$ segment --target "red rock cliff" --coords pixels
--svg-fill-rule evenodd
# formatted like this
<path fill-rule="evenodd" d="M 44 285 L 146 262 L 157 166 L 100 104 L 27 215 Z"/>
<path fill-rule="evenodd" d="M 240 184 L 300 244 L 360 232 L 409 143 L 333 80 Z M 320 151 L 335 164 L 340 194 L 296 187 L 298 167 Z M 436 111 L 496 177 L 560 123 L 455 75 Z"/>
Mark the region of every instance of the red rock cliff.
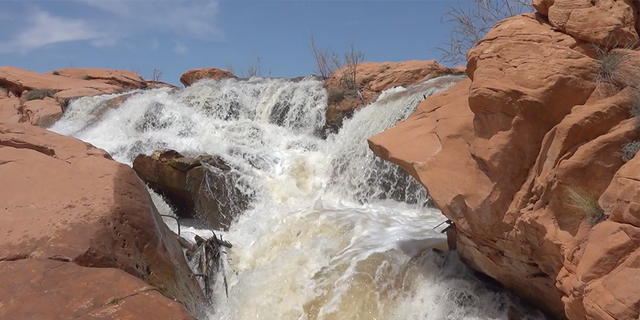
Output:
<path fill-rule="evenodd" d="M 446 91 L 426 99 L 408 119 L 369 140 L 370 147 L 380 157 L 399 164 L 427 187 L 435 203 L 457 227 L 457 253 L 472 267 L 490 276 L 560 319 L 640 319 L 640 155 L 623 162 L 624 145 L 639 138 L 636 119 L 630 115 L 630 110 L 639 110 L 640 52 L 629 49 L 638 41 L 636 6 L 630 1 L 611 1 L 541 0 L 533 2 L 540 13 L 517 16 L 498 23 L 468 55 L 467 79 Z"/>

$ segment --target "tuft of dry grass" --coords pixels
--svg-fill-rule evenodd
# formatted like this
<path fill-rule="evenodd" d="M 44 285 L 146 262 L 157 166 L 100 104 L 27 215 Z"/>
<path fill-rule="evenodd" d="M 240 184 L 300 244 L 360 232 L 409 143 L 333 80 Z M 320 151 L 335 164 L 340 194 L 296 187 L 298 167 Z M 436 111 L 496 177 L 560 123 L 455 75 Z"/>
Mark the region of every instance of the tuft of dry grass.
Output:
<path fill-rule="evenodd" d="M 585 219 L 590 225 L 594 225 L 607 219 L 607 217 L 604 212 L 604 210 L 599 204 L 596 198 L 591 195 L 578 187 L 570 187 L 566 187 L 566 191 L 568 195 L 568 199 L 571 206 L 580 210 L 585 215 Z"/>
<path fill-rule="evenodd" d="M 596 78 L 596 83 L 606 82 L 617 86 L 625 82 L 624 72 L 621 68 L 622 62 L 628 59 L 628 54 L 623 51 L 610 50 L 599 46 L 595 46 L 598 61 L 599 60 L 600 64 Z"/>

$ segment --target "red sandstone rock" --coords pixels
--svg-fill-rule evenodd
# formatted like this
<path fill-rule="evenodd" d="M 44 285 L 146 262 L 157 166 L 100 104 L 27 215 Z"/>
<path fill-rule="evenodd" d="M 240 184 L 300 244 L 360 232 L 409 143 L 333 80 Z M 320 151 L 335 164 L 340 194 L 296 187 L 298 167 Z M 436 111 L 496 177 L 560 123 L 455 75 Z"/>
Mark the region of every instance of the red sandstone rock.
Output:
<path fill-rule="evenodd" d="M 534 0 L 533 3 L 538 12 L 548 17 L 550 25 L 577 39 L 609 48 L 622 46 L 626 43 L 633 43 L 639 40 L 637 29 L 639 25 L 638 12 L 639 6 L 637 1 L 586 0 Z"/>
<path fill-rule="evenodd" d="M 69 68 L 65 69 L 59 69 L 46 73 L 52 75 L 56 73 L 58 76 L 87 81 L 94 81 L 116 86 L 125 90 L 138 89 L 147 87 L 147 83 L 141 76 L 134 72 L 125 70 L 118 70 L 95 68 Z"/>
<path fill-rule="evenodd" d="M 20 122 L 21 117 L 19 112 L 20 102 L 19 98 L 10 98 L 6 97 L 4 98 L 0 98 L 0 122 L 15 123 Z"/>
<path fill-rule="evenodd" d="M 26 122 L 40 126 L 48 126 L 61 117 L 64 108 L 70 100 L 79 97 L 121 92 L 129 90 L 147 88 L 146 82 L 136 74 L 130 71 L 101 69 L 64 69 L 53 71 L 47 74 L 41 74 L 18 68 L 6 66 L 0 68 L 0 87 L 2 94 L 0 94 L 0 122 Z M 15 107 L 15 100 L 5 101 L 12 95 L 20 98 L 19 106 Z"/>
<path fill-rule="evenodd" d="M 215 68 L 204 68 L 202 69 L 193 69 L 188 71 L 181 75 L 180 81 L 185 87 L 189 86 L 198 81 L 204 79 L 209 79 L 220 80 L 226 78 L 236 78 L 236 76 L 229 71 L 221 69 Z"/>
<path fill-rule="evenodd" d="M 165 297 L 153 287 L 141 280 L 121 270 L 112 268 L 86 268 L 73 263 L 46 259 L 20 259 L 22 260 L 0 262 L 0 301 L 0 319 L 120 319 L 124 320 L 153 319 L 190 320 L 194 319 L 182 305 Z"/>
<path fill-rule="evenodd" d="M 46 97 L 42 99 L 33 100 L 24 102 L 20 110 L 23 117 L 23 122 L 25 122 L 42 127 L 47 127 L 59 120 L 62 115 L 61 108 L 54 98 Z"/>
<path fill-rule="evenodd" d="M 508 19 L 497 24 L 479 44 L 468 53 L 467 73 L 471 79 L 464 81 L 444 92 L 427 98 L 407 120 L 384 132 L 369 139 L 370 148 L 379 156 L 399 164 L 426 186 L 435 203 L 456 226 L 458 254 L 472 267 L 496 279 L 512 290 L 550 312 L 559 319 L 639 319 L 640 315 L 640 208 L 637 202 L 640 158 L 635 157 L 625 165 L 621 158 L 622 145 L 640 137 L 634 118 L 629 120 L 629 108 L 638 99 L 637 90 L 624 83 L 598 82 L 597 75 L 600 66 L 588 44 L 578 40 L 580 35 L 568 35 L 557 31 L 538 16 L 525 15 Z M 587 198 L 598 199 L 601 207 L 589 205 L 607 221 L 592 225 L 589 207 L 580 207 L 570 199 L 570 190 L 578 190 Z M 638 72 L 633 68 L 638 52 L 627 51 L 628 57 L 619 67 L 621 74 Z M 537 2 L 539 12 L 544 4 L 552 11 L 553 1 Z M 620 29 L 612 28 L 608 34 L 617 37 Z M 619 11 L 613 10 L 611 14 L 614 20 Z M 593 41 L 607 37 L 597 36 Z"/>
<path fill-rule="evenodd" d="M 349 72 L 352 72 L 349 66 L 337 71 L 328 78 L 325 83 L 329 96 L 329 106 L 327 110 L 327 129 L 331 132 L 335 132 L 341 127 L 343 119 L 350 117 L 358 109 L 376 100 L 379 95 L 385 90 L 397 86 L 405 86 L 425 81 L 438 76 L 465 72 L 462 68 L 452 69 L 442 66 L 434 60 L 424 61 L 412 60 L 414 61 L 376 63 L 372 62 L 364 62 L 357 65 L 355 83 L 361 89 L 358 93 L 345 86 L 345 80 L 350 78 Z"/>
<path fill-rule="evenodd" d="M 41 89 L 49 89 L 57 92 L 77 88 L 88 88 L 97 90 L 103 93 L 114 93 L 122 90 L 121 86 L 108 84 L 98 81 L 93 81 L 70 78 L 48 74 L 41 74 L 19 68 L 8 66 L 4 66 L 0 68 L 0 86 L 4 87 L 13 92 L 19 94 L 26 90 Z"/>
<path fill-rule="evenodd" d="M 101 273 L 102 268 L 117 268 L 152 285 L 169 298 L 180 302 L 193 312 L 197 311 L 197 302 L 202 301 L 200 287 L 190 276 L 190 271 L 176 237 L 163 222 L 152 203 L 144 185 L 130 167 L 113 161 L 106 152 L 74 138 L 63 136 L 27 124 L 0 124 L 0 167 L 2 204 L 0 212 L 0 261 L 46 259 L 72 263 L 85 268 L 77 269 L 84 277 L 91 277 L 91 272 Z M 79 299 L 98 299 L 88 294 L 101 295 L 104 286 L 97 285 L 69 292 Z M 138 312 L 161 310 L 164 305 L 175 305 L 169 301 L 152 298 L 163 305 L 150 304 Z M 122 283 L 135 283 L 119 272 Z M 21 301 L 27 309 L 35 301 Z M 46 279 L 35 277 L 32 281 L 39 283 Z M 0 292 L 9 288 L 2 284 Z M 34 262 L 34 268 L 43 264 Z"/>

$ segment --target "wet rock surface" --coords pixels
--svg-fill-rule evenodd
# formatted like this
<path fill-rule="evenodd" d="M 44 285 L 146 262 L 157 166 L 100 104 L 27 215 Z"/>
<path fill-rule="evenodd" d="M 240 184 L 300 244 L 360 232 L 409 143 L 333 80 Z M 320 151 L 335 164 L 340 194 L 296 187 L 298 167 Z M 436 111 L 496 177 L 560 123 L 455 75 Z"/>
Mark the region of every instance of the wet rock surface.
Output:
<path fill-rule="evenodd" d="M 236 187 L 235 177 L 230 166 L 219 156 L 202 155 L 194 157 L 185 156 L 173 150 L 161 150 L 154 152 L 151 156 L 143 155 L 137 156 L 133 163 L 133 168 L 141 179 L 157 192 L 164 196 L 175 210 L 177 215 L 184 218 L 196 218 L 204 222 L 210 229 L 227 229 L 231 221 L 248 206 L 249 198 Z"/>

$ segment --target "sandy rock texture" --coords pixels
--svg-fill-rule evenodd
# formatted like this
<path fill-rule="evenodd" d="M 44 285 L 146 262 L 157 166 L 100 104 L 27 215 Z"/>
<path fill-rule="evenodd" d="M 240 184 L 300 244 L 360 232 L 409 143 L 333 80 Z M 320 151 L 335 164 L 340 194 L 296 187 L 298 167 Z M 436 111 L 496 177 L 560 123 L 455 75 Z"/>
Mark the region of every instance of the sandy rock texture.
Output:
<path fill-rule="evenodd" d="M 618 77 L 602 77 L 603 58 L 592 49 L 607 39 L 620 39 L 621 47 L 637 38 L 636 26 L 635 5 L 628 1 L 602 1 L 557 1 L 535 1 L 539 13 L 516 16 L 500 22 L 468 54 L 467 79 L 448 90 L 427 98 L 408 119 L 369 139 L 369 145 L 378 156 L 401 165 L 427 188 L 435 203 L 455 225 L 457 252 L 467 264 L 491 277 L 559 319 L 640 319 L 640 208 L 638 204 L 640 156 L 625 162 L 622 157 L 625 144 L 639 139 L 637 120 L 629 114 L 640 102 L 638 85 L 615 81 Z M 625 58 L 611 70 L 618 76 L 633 70 L 639 52 L 627 49 L 621 51 Z M 589 30 L 579 10 L 591 10 L 605 17 L 597 22 L 592 17 Z M 559 16 L 561 12 L 570 13 L 564 21 Z"/>
<path fill-rule="evenodd" d="M 139 319 L 140 315 L 160 319 L 192 319 L 187 309 L 197 316 L 202 298 L 201 289 L 193 278 L 175 234 L 165 225 L 157 212 L 143 183 L 130 167 L 113 161 L 106 152 L 74 138 L 64 136 L 27 124 L 0 124 L 0 198 L 0 301 L 0 319 L 39 319 L 45 315 L 83 319 Z"/>

